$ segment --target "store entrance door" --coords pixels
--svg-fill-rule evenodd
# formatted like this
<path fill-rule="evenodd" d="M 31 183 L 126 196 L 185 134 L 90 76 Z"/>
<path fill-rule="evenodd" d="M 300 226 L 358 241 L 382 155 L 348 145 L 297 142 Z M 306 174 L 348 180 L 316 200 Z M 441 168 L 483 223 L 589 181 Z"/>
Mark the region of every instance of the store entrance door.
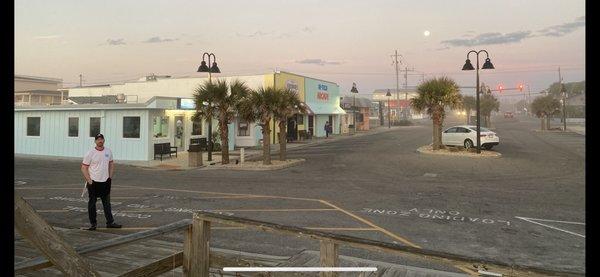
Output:
<path fill-rule="evenodd" d="M 174 146 L 178 147 L 178 151 L 183 151 L 184 149 L 184 117 L 182 116 L 175 116 L 175 127 Z"/>
<path fill-rule="evenodd" d="M 287 123 L 287 137 L 288 141 L 294 141 L 298 140 L 297 133 L 298 135 L 298 130 L 297 126 L 296 115 L 295 115 L 292 117 L 288 118 Z"/>
<path fill-rule="evenodd" d="M 308 118 L 308 125 L 309 137 L 310 137 L 314 136 L 314 117 L 313 115 L 309 115 Z"/>

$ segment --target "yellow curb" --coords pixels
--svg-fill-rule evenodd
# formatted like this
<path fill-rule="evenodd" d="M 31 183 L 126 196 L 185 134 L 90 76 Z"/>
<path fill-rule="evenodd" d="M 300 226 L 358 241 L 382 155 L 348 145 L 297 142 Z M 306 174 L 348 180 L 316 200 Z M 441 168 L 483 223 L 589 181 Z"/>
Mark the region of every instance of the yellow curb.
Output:
<path fill-rule="evenodd" d="M 487 150 L 482 150 L 482 154 L 471 153 L 463 151 L 451 152 L 445 149 L 436 150 L 436 151 L 431 150 L 430 145 L 426 145 L 418 148 L 417 152 L 424 154 L 438 155 L 453 156 L 467 157 L 484 158 L 497 158 L 502 156 L 502 154 L 498 152 Z"/>

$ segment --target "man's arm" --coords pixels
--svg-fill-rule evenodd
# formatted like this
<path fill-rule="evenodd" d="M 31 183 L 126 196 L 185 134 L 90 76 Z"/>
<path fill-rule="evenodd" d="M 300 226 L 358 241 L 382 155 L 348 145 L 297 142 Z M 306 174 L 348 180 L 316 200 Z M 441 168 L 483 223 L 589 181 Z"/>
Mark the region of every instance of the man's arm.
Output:
<path fill-rule="evenodd" d="M 114 162 L 111 160 L 109 163 L 109 178 L 112 179 L 114 171 Z"/>
<path fill-rule="evenodd" d="M 89 172 L 89 165 L 82 164 L 81 169 L 81 171 L 88 184 L 92 184 L 93 180 L 92 182 Z"/>

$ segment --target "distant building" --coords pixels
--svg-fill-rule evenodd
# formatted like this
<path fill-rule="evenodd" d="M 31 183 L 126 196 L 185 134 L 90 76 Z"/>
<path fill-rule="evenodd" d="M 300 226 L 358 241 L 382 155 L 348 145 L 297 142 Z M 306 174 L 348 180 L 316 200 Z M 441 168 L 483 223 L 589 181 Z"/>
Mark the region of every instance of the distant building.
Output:
<path fill-rule="evenodd" d="M 404 112 L 406 112 L 409 114 L 409 118 L 423 118 L 423 114 L 416 112 L 410 108 L 410 100 L 418 96 L 418 94 L 414 88 L 410 88 L 406 89 L 401 89 L 399 90 L 393 89 L 378 89 L 372 92 L 372 101 L 382 101 L 384 110 L 383 111 L 383 116 L 386 121 L 388 117 L 388 99 L 389 101 L 389 113 L 391 113 L 391 117 L 392 121 L 401 119 Z M 388 90 L 390 91 L 391 95 L 390 97 L 386 96 Z"/>
<path fill-rule="evenodd" d="M 347 113 L 342 116 L 341 123 L 341 134 L 348 133 L 354 128 L 354 124 L 356 124 L 356 131 L 368 131 L 370 128 L 370 113 L 372 102 L 370 99 L 361 97 L 343 96 L 340 100 L 340 105 L 343 110 Z M 353 111 L 357 112 L 356 113 L 356 122 L 354 122 L 354 115 Z"/>
<path fill-rule="evenodd" d="M 61 104 L 64 99 L 68 96 L 68 92 L 62 88 L 62 79 L 42 77 L 19 75 L 14 75 L 14 102 L 15 106 L 36 105 L 54 105 Z"/>

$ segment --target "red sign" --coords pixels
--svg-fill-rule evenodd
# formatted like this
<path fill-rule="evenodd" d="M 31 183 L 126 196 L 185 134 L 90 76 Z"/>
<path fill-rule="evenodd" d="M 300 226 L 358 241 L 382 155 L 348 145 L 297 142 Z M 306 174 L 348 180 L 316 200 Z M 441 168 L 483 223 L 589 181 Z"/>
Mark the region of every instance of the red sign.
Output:
<path fill-rule="evenodd" d="M 329 97 L 328 93 L 324 92 L 318 92 L 317 95 L 317 99 L 325 101 L 328 101 Z"/>

